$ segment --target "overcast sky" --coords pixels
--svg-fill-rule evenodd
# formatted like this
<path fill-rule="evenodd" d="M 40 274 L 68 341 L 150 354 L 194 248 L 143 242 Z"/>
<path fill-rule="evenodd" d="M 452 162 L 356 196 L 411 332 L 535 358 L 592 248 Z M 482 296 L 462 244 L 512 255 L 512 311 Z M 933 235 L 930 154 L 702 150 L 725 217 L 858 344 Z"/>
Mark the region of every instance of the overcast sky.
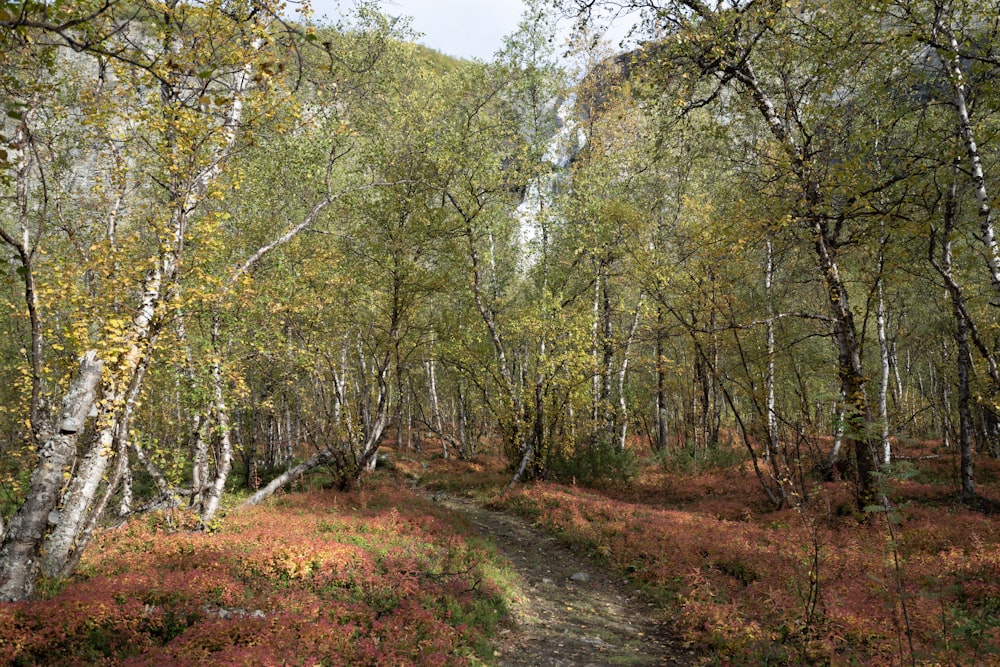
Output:
<path fill-rule="evenodd" d="M 524 7 L 522 0 L 382 0 L 381 5 L 386 14 L 412 16 L 411 28 L 422 35 L 418 40 L 425 45 L 452 56 L 490 60 L 501 45 L 503 37 L 513 32 L 518 26 Z M 316 19 L 324 15 L 334 19 L 339 13 L 339 7 L 351 6 L 344 0 L 312 0 Z"/>
<path fill-rule="evenodd" d="M 422 35 L 417 41 L 451 56 L 489 60 L 501 45 L 502 38 L 516 29 L 524 8 L 521 0 L 381 0 L 381 7 L 387 14 L 412 16 L 411 28 Z M 340 15 L 340 7 L 350 7 L 353 3 L 343 0 L 313 0 L 314 17 L 318 19 L 325 15 L 333 19 Z"/>

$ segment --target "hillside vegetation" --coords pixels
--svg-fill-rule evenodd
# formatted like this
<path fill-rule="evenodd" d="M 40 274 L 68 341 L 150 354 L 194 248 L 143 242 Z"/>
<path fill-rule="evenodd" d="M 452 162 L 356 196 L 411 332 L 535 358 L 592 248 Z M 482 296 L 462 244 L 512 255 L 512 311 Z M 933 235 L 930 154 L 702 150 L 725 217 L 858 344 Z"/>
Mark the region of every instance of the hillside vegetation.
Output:
<path fill-rule="evenodd" d="M 55 3 L 0 0 L 0 612 L 21 617 L 100 585 L 119 547 L 153 569 L 185 565 L 156 562 L 161 544 L 217 565 L 234 586 L 284 580 L 331 605 L 322 623 L 353 624 L 380 643 L 344 645 L 348 663 L 399 650 L 401 662 L 489 659 L 480 642 L 506 598 L 454 569 L 486 561 L 431 529 L 408 540 L 407 519 L 366 515 L 293 552 L 248 525 L 233 533 L 249 517 L 294 524 L 297 516 L 267 502 L 298 483 L 330 493 L 290 502 L 308 517 L 365 492 L 384 452 L 448 471 L 431 482 L 453 490 L 489 489 L 492 502 L 567 534 L 648 587 L 676 628 L 708 662 L 987 663 L 995 644 L 997 463 L 1000 458 L 1000 243 L 996 234 L 1000 35 L 997 0 L 876 0 L 861 6 L 820 1 L 534 1 L 491 62 L 455 60 L 416 45 L 405 24 L 370 2 L 355 3 L 337 24 L 319 25 L 271 0 L 65 0 Z M 188 631 L 231 611 L 262 629 L 284 611 L 264 588 L 259 608 L 225 591 L 183 593 L 199 579 L 163 575 L 178 586 L 175 614 L 135 576 L 136 590 L 91 612 L 44 612 L 5 647 L 29 663 L 53 646 L 90 646 L 111 661 L 178 649 Z M 622 53 L 596 39 L 602 15 L 634 9 L 634 43 Z M 367 579 L 384 575 L 404 589 L 429 590 L 431 599 L 363 600 Z M 370 522 L 400 554 L 335 546 Z M 263 559 L 290 559 L 248 575 L 216 551 L 227 543 Z M 430 509 L 380 487 L 412 522 Z M 554 40 L 557 13 L 580 22 L 568 45 Z M 397 612 L 406 618 L 398 647 L 381 622 Z M 411 578 L 379 563 L 416 557 Z M 356 567 L 360 583 L 319 585 Z M 442 646 L 421 635 L 442 622 Z M 370 605 L 353 617 L 339 603 Z"/>

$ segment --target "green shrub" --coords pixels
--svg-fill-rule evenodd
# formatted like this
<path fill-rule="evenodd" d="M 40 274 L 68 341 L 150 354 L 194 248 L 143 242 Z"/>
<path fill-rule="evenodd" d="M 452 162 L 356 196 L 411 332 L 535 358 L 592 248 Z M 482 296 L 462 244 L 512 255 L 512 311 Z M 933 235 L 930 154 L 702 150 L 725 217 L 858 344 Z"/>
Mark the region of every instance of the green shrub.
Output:
<path fill-rule="evenodd" d="M 581 484 L 587 486 L 629 486 L 638 473 L 638 463 L 631 450 L 621 448 L 604 440 L 593 444 L 578 446 L 569 452 L 559 451 L 554 454 L 549 463 L 548 470 L 552 478 L 564 482 Z"/>
<path fill-rule="evenodd" d="M 719 445 L 703 448 L 687 446 L 673 448 L 657 452 L 655 456 L 656 461 L 666 472 L 687 475 L 698 474 L 705 471 L 726 469 L 735 467 L 746 461 L 748 457 L 747 452 L 742 448 L 725 445 Z"/>

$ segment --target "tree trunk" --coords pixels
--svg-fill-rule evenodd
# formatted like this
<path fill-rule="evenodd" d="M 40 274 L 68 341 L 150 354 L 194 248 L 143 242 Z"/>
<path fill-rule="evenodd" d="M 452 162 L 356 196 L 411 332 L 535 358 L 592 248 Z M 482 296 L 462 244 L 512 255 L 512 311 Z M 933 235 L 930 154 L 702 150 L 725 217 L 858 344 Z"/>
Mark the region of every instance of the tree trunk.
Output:
<path fill-rule="evenodd" d="M 227 407 L 225 402 L 222 373 L 217 349 L 217 353 L 212 365 L 213 395 L 213 414 L 216 427 L 218 431 L 219 445 L 215 466 L 215 476 L 212 482 L 208 487 L 204 497 L 204 501 L 200 514 L 200 521 L 203 527 L 212 521 L 218 509 L 232 465 L 232 451 L 231 432 Z M 218 320 L 213 328 L 213 338 L 218 338 Z"/>
<path fill-rule="evenodd" d="M 282 473 L 239 505 L 237 509 L 258 505 L 278 490 L 296 478 L 317 467 L 326 463 L 335 457 L 336 451 L 332 448 L 327 448 L 304 462 Z"/>
<path fill-rule="evenodd" d="M 958 400 L 960 455 L 961 461 L 960 469 L 961 491 L 962 498 L 967 501 L 975 498 L 976 494 L 973 478 L 972 441 L 972 417 L 970 407 L 971 398 L 970 387 L 970 376 L 972 365 L 972 358 L 969 345 L 967 324 L 961 314 L 956 314 L 956 340 L 958 355 Z"/>
<path fill-rule="evenodd" d="M 79 535 L 83 532 L 85 522 L 109 463 L 114 443 L 113 433 L 108 429 L 102 429 L 97 442 L 91 446 L 80 462 L 65 493 L 61 507 L 53 516 L 55 525 L 46 542 L 42 564 L 42 572 L 49 577 L 61 576 Z M 110 418 L 105 414 L 99 414 L 99 418 Z"/>
<path fill-rule="evenodd" d="M 77 440 L 84 427 L 85 420 L 95 404 L 103 363 L 97 359 L 96 352 L 90 351 L 82 357 L 79 370 L 65 395 L 55 430 L 39 449 L 39 461 L 32 474 L 26 498 L 10 522 L 0 549 L 0 601 L 23 600 L 32 594 L 41 549 L 50 517 L 57 505 L 59 493 L 64 481 L 63 475 L 75 457 Z"/>
<path fill-rule="evenodd" d="M 834 315 L 835 327 L 835 338 L 838 348 L 838 371 L 845 400 L 845 419 L 846 437 L 851 446 L 856 478 L 856 499 L 860 508 L 885 499 L 877 492 L 877 480 L 874 474 L 877 464 L 876 444 L 869 430 L 873 420 L 867 394 L 865 374 L 846 282 L 842 278 L 837 257 L 837 226 L 831 230 L 826 219 L 818 213 L 822 197 L 819 185 L 814 178 L 804 152 L 786 129 L 773 102 L 761 86 L 750 62 L 746 60 L 732 66 L 731 73 L 747 90 L 774 138 L 781 144 L 791 161 L 792 169 L 801 189 L 804 203 L 803 221 L 807 223 L 813 235 L 813 242 L 829 305 Z M 696 12 L 705 9 L 697 2 L 687 2 Z"/>
<path fill-rule="evenodd" d="M 970 332 L 973 328 L 965 303 L 961 288 L 953 277 L 951 236 L 957 217 L 957 184 L 958 168 L 955 174 L 945 205 L 944 226 L 939 240 L 936 228 L 931 229 L 929 248 L 929 261 L 943 279 L 952 302 L 955 325 L 955 337 L 957 352 L 959 439 L 961 462 L 960 476 L 962 498 L 967 501 L 973 499 L 976 495 L 973 477 L 972 444 L 973 421 L 970 406 L 971 401 L 970 378 L 973 368 L 973 362 L 970 344 Z M 940 263 L 935 258 L 937 244 L 940 243 Z"/>
<path fill-rule="evenodd" d="M 664 352 L 664 336 L 663 332 L 664 314 L 662 305 L 657 305 L 657 320 L 656 347 L 655 351 L 657 383 L 656 400 L 656 447 L 659 452 L 668 452 L 669 422 L 667 410 L 666 383 L 666 362 Z"/>
<path fill-rule="evenodd" d="M 618 422 L 618 447 L 620 451 L 625 451 L 629 417 L 626 393 L 626 382 L 629 365 L 629 356 L 639 322 L 640 313 L 643 303 L 643 295 L 640 295 L 640 299 L 634 311 L 631 325 L 624 345 L 622 361 L 618 376 L 618 393 L 619 402 L 617 418 Z"/>
<path fill-rule="evenodd" d="M 446 461 L 449 457 L 448 440 L 444 434 L 442 419 L 437 388 L 436 373 L 436 365 L 434 359 L 430 359 L 426 363 L 429 387 L 429 396 L 431 404 L 431 417 L 433 421 L 433 426 L 441 442 L 443 457 Z"/>
<path fill-rule="evenodd" d="M 775 384 L 776 380 L 775 365 L 775 334 L 774 311 L 772 291 L 775 270 L 773 245 L 769 238 L 766 243 L 765 294 L 767 312 L 766 335 L 767 357 L 767 366 L 765 383 L 766 387 L 766 406 L 767 434 L 765 446 L 765 458 L 770 459 L 777 452 L 778 442 L 778 422 L 776 410 Z"/>
<path fill-rule="evenodd" d="M 465 232 L 472 272 L 472 284 L 474 300 L 478 311 L 489 333 L 497 359 L 498 369 L 501 381 L 500 388 L 505 395 L 500 400 L 508 404 L 499 416 L 506 440 L 505 446 L 512 458 L 517 455 L 522 461 L 534 454 L 533 450 L 523 436 L 524 419 L 523 390 L 523 383 L 520 378 L 515 377 L 508 358 L 506 346 L 496 321 L 496 312 L 485 302 L 482 269 L 472 227 L 472 223 L 479 212 L 466 212 L 451 193 L 444 193 L 465 222 Z M 518 472 L 511 481 L 517 481 L 522 470 Z"/>
<path fill-rule="evenodd" d="M 47 440 L 50 435 L 42 389 L 44 342 L 42 325 L 38 310 L 38 295 L 34 272 L 34 250 L 30 225 L 29 193 L 34 152 L 30 149 L 34 140 L 28 124 L 33 112 L 27 108 L 16 127 L 13 139 L 6 147 L 10 154 L 10 163 L 15 166 L 15 199 L 21 238 L 0 226 L 0 239 L 14 250 L 21 265 L 17 272 L 23 283 L 24 302 L 29 316 L 30 330 L 31 397 L 29 407 L 29 428 L 35 442 Z"/>
<path fill-rule="evenodd" d="M 134 498 L 133 493 L 133 482 L 131 466 L 126 464 L 124 468 L 123 476 L 121 486 L 121 497 L 119 505 L 118 516 L 123 518 L 128 516 L 131 512 Z M 127 459 L 128 456 L 127 449 L 123 455 Z"/>
<path fill-rule="evenodd" d="M 837 404 L 836 421 L 834 426 L 833 443 L 828 459 L 828 466 L 831 476 L 836 466 L 839 459 L 840 459 L 845 431 L 845 403 L 842 392 L 841 397 Z"/>
<path fill-rule="evenodd" d="M 471 454 L 473 457 L 476 453 L 476 447 L 470 447 L 469 436 L 469 427 L 465 393 L 462 390 L 461 384 L 456 388 L 457 394 L 457 404 L 460 451 L 460 455 L 463 460 L 468 460 Z"/>
<path fill-rule="evenodd" d="M 176 263 L 174 254 L 166 253 L 159 267 L 147 276 L 142 302 L 128 332 L 123 352 L 117 359 L 111 371 L 102 383 L 102 398 L 97 417 L 99 431 L 61 497 L 55 526 L 45 544 L 45 557 L 41 566 L 47 576 L 68 576 L 65 566 L 74 550 L 86 548 L 86 539 L 78 541 L 84 530 L 99 487 L 115 450 L 116 438 L 120 429 L 129 423 L 151 359 L 152 349 L 157 337 L 155 318 L 162 303 L 164 275 L 173 276 Z"/>
<path fill-rule="evenodd" d="M 111 477 L 107 482 L 100 500 L 90 509 L 87 519 L 75 541 L 73 548 L 63 562 L 58 577 L 69 577 L 76 570 L 84 551 L 106 510 L 108 503 L 125 476 L 129 466 L 127 450 L 127 438 L 116 437 L 116 464 Z"/>
<path fill-rule="evenodd" d="M 203 503 L 203 494 L 208 485 L 209 470 L 208 451 L 208 435 L 209 419 L 204 414 L 195 414 L 191 437 L 192 439 L 192 466 L 191 505 L 195 507 L 201 507 Z"/>
<path fill-rule="evenodd" d="M 44 573 L 48 576 L 68 577 L 72 574 L 104 513 L 111 496 L 123 477 L 128 466 L 128 437 L 134 413 L 147 371 L 151 362 L 151 356 L 147 353 L 140 359 L 124 402 L 111 428 L 101 430 L 98 437 L 98 447 L 91 449 L 64 495 L 62 507 L 73 506 L 80 510 L 70 513 L 73 523 L 61 521 L 51 533 L 45 547 L 46 555 L 42 565 Z M 105 491 L 98 502 L 93 502 L 112 455 L 118 459 L 112 478 L 105 485 Z M 85 505 L 78 506 L 69 492 L 76 484 L 82 492 L 79 497 L 87 499 Z M 148 347 L 152 348 L 157 338 L 155 330 L 151 335 Z M 99 414 L 98 423 L 102 420 Z"/>
<path fill-rule="evenodd" d="M 830 304 L 835 314 L 835 336 L 839 351 L 839 373 L 845 401 L 845 437 L 851 446 L 857 486 L 856 496 L 859 507 L 866 507 L 880 500 L 875 473 L 877 465 L 876 447 L 868 428 L 873 422 L 866 389 L 866 381 L 852 312 L 850 307 L 846 285 L 840 276 L 839 267 L 828 243 L 826 226 L 820 221 L 816 221 L 816 247 L 825 280 Z"/>
<path fill-rule="evenodd" d="M 534 462 L 537 450 L 542 445 L 544 434 L 544 405 L 543 384 L 540 379 L 536 381 L 534 390 L 535 412 L 534 428 L 526 444 L 514 475 L 509 483 L 508 488 L 510 488 L 523 479 L 529 467 Z"/>
<path fill-rule="evenodd" d="M 994 228 L 992 210 L 981 158 L 976 141 L 966 98 L 964 76 L 961 66 L 960 48 L 954 31 L 942 16 L 938 16 L 934 28 L 943 35 L 948 45 L 946 49 L 939 46 L 935 47 L 942 61 L 947 68 L 948 77 L 952 85 L 955 98 L 955 107 L 976 194 L 980 224 L 980 238 L 985 247 L 987 264 L 989 269 L 990 277 L 996 296 L 1000 297 L 1000 244 L 997 240 Z"/>
<path fill-rule="evenodd" d="M 882 280 L 880 277 L 877 286 L 876 320 L 881 362 L 881 379 L 878 398 L 882 445 L 881 460 L 883 465 L 888 466 L 891 462 L 891 450 L 888 407 L 888 398 L 890 379 L 890 352 L 886 332 L 886 316 Z M 883 260 L 880 253 L 880 266 Z"/>

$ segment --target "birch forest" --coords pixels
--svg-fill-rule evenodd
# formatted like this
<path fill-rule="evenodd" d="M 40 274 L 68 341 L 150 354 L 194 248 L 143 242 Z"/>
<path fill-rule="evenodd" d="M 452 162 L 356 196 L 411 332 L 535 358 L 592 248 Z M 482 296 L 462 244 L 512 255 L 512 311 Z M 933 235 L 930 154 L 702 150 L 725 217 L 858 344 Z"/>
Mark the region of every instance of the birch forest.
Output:
<path fill-rule="evenodd" d="M 994 664 L 1000 650 L 1000 238 L 1000 7 L 995 0 L 728 0 L 535 0 L 491 61 L 461 60 L 430 50 L 388 4 L 346 2 L 336 23 L 273 0 L 0 0 L 0 627 L 0 659 L 19 664 L 206 664 L 175 647 L 195 623 L 141 631 L 173 603 L 139 596 L 148 621 L 66 619 L 59 651 L 37 608 L 134 566 L 98 560 L 142 537 L 155 549 L 242 550 L 233 525 L 261 544 L 299 538 L 250 536 L 285 501 L 298 522 L 318 502 L 362 512 L 351 530 L 387 531 L 378 544 L 392 544 L 420 524 L 435 544 L 460 539 L 410 517 L 410 485 L 475 496 L 563 535 L 654 591 L 657 612 L 690 649 L 689 664 Z M 429 625 L 426 637 L 456 637 L 444 648 L 399 634 L 426 621 L 415 612 L 372 646 L 257 655 L 217 664 L 508 664 L 462 633 Z M 464 571 L 469 591 L 503 608 L 506 588 L 468 574 L 492 556 L 458 550 L 423 563 L 428 587 Z M 224 625 L 226 614 L 263 627 L 256 651 L 276 637 L 277 610 L 222 598 L 209 609 L 200 591 L 190 613 Z M 401 592 L 389 611 L 310 622 L 325 636 L 370 637 L 406 603 Z M 119 623 L 153 637 L 148 659 L 86 642 Z M 351 559 L 304 557 L 310 568 L 254 570 L 293 583 L 355 567 Z M 495 632 L 464 598 L 433 618 Z M 634 26 L 622 45 L 604 39 L 610 21 Z M 390 520 L 367 507 L 366 492 L 393 508 Z M 686 523 L 670 512 L 709 517 L 710 527 Z"/>

